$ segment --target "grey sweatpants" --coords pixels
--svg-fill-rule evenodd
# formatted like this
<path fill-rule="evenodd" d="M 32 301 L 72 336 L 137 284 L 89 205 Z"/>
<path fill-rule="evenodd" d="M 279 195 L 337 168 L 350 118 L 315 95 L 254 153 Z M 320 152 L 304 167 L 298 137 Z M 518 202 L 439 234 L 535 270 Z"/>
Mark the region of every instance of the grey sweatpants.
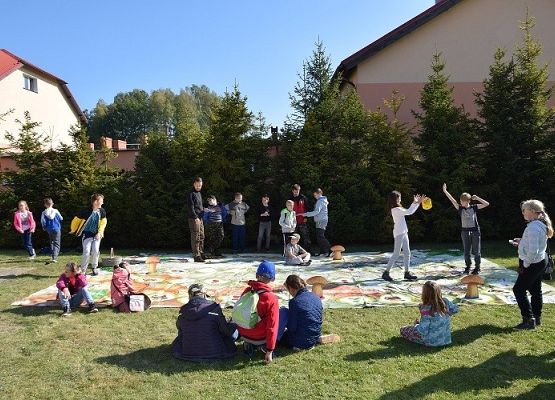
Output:
<path fill-rule="evenodd" d="M 470 267 L 472 263 L 471 258 L 471 252 L 473 256 L 474 254 L 475 267 L 479 269 L 481 262 L 481 236 L 480 231 L 461 231 L 461 236 L 463 244 L 465 264 L 468 267 Z"/>
<path fill-rule="evenodd" d="M 406 273 L 409 269 L 411 255 L 410 248 L 408 233 L 405 233 L 394 237 L 394 251 L 387 264 L 386 271 L 390 271 L 393 265 L 397 260 L 400 255 L 401 249 L 403 252 L 403 262 Z"/>

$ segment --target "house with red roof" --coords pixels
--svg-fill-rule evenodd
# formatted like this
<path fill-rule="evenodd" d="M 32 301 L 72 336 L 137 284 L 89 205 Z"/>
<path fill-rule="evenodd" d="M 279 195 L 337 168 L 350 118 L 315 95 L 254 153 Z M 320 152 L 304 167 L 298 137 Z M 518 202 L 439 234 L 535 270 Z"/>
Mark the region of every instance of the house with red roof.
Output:
<path fill-rule="evenodd" d="M 440 51 L 446 64 L 446 72 L 454 89 L 454 101 L 463 105 L 468 112 L 475 116 L 474 92 L 483 90 L 483 81 L 488 75 L 497 48 L 504 48 L 510 58 L 516 44 L 521 44 L 523 35 L 519 27 L 519 22 L 525 20 L 527 11 L 535 20 L 534 37 L 541 42 L 544 50 L 539 62 L 550 64 L 550 85 L 555 84 L 553 73 L 555 66 L 555 0 L 436 0 L 435 4 L 420 14 L 346 58 L 338 66 L 334 75 L 342 74 L 342 90 L 355 89 L 367 109 L 374 110 L 378 107 L 385 109 L 383 100 L 390 98 L 393 91 L 398 91 L 406 100 L 396 117 L 412 126 L 415 121 L 410 110 L 418 110 L 419 94 L 431 72 L 432 55 Z"/>
<path fill-rule="evenodd" d="M 0 148 L 5 148 L 9 146 L 5 136 L 6 131 L 14 135 L 18 134 L 20 126 L 15 119 L 23 120 L 24 112 L 28 111 L 33 122 L 39 122 L 38 132 L 43 136 L 45 149 L 54 148 L 61 144 L 72 144 L 72 140 L 68 132 L 72 126 L 86 122 L 86 118 L 69 89 L 65 81 L 35 65 L 4 49 L 0 49 L 0 116 L 4 115 L 0 121 Z"/>

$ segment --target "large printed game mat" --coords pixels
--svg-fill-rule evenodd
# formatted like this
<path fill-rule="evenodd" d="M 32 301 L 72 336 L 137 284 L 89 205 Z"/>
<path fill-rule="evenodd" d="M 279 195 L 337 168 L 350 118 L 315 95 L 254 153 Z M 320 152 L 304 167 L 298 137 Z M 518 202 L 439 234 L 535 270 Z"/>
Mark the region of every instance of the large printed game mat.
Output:
<path fill-rule="evenodd" d="M 202 283 L 210 296 L 224 307 L 231 307 L 240 296 L 249 279 L 255 279 L 256 268 L 263 258 L 276 263 L 277 276 L 272 286 L 282 305 L 286 305 L 290 297 L 282 285 L 289 274 L 298 274 L 305 280 L 315 275 L 324 276 L 329 283 L 323 287 L 323 303 L 325 308 L 343 308 L 412 305 L 419 305 L 423 282 L 430 280 L 435 281 L 441 286 L 443 295 L 456 302 L 466 302 L 482 304 L 516 304 L 511 288 L 517 277 L 516 272 L 483 259 L 481 276 L 485 279 L 485 284 L 480 289 L 480 298 L 475 300 L 465 300 L 466 285 L 460 283 L 461 273 L 464 268 L 464 260 L 459 250 L 450 250 L 440 254 L 430 251 L 413 250 L 411 270 L 419 279 L 412 282 L 402 280 L 403 272 L 401 261 L 391 272 L 394 282 L 386 282 L 380 278 L 390 253 L 363 252 L 359 253 L 345 253 L 343 261 L 334 261 L 330 258 L 315 258 L 310 266 L 286 266 L 279 255 L 269 254 L 243 254 L 230 256 L 201 263 L 194 263 L 189 255 L 161 255 L 156 272 L 151 273 L 145 263 L 148 255 L 144 254 L 124 258 L 131 264 L 134 285 L 138 291 L 145 293 L 151 298 L 153 307 L 180 307 L 188 301 L 187 288 L 194 283 Z M 110 292 L 111 272 L 106 268 L 97 276 L 88 276 L 89 290 L 98 305 L 110 305 Z M 53 281 L 53 285 L 11 304 L 22 306 L 58 306 L 56 299 L 57 291 Z M 543 283 L 544 303 L 555 303 L 555 288 Z"/>

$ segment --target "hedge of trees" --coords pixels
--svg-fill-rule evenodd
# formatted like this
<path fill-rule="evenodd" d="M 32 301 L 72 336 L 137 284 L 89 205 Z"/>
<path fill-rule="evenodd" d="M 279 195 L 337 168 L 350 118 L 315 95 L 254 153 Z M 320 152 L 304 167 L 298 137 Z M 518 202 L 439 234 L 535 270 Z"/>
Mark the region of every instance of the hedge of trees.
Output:
<path fill-rule="evenodd" d="M 15 246 L 18 239 L 11 227 L 12 212 L 18 199 L 26 199 L 36 215 L 42 211 L 42 197 L 52 197 L 66 219 L 65 229 L 76 210 L 87 205 L 90 194 L 97 191 L 104 193 L 109 222 L 104 245 L 117 247 L 188 248 L 185 198 L 194 176 L 203 176 L 205 183 L 204 194 L 215 194 L 220 202 L 230 202 L 235 191 L 241 191 L 247 204 L 257 205 L 263 193 L 269 193 L 275 209 L 281 209 L 293 183 L 299 183 L 310 198 L 314 188 L 321 187 L 330 200 L 330 221 L 328 236 L 337 243 L 381 243 L 391 241 L 392 222 L 384 202 L 390 190 L 400 190 L 407 206 L 415 192 L 424 193 L 433 199 L 432 211 L 420 211 L 409 221 L 412 240 L 441 241 L 458 240 L 460 222 L 441 190 L 444 181 L 455 196 L 464 191 L 478 194 L 492 204 L 478 216 L 485 236 L 493 238 L 515 237 L 524 227 L 518 203 L 529 198 L 539 198 L 551 207 L 554 192 L 555 111 L 547 105 L 552 93 L 547 85 L 548 66 L 538 64 L 542 46 L 532 37 L 533 19 L 528 17 L 522 24 L 523 39 L 509 58 L 503 48 L 496 51 L 482 92 L 476 94 L 477 118 L 472 117 L 453 101 L 453 92 L 441 53 L 432 54 L 429 78 L 421 91 L 420 110 L 414 112 L 418 129 L 412 131 L 395 117 L 404 100 L 400 93 L 392 93 L 380 109 L 366 111 L 354 90 L 340 90 L 341 76 L 332 79 L 332 65 L 322 42 L 318 41 L 312 54 L 304 63 L 291 95 L 291 114 L 277 136 L 269 135 L 263 116 L 248 110 L 247 99 L 236 86 L 220 97 L 205 86 L 192 86 L 176 94 L 169 90 L 160 90 L 149 93 L 139 90 L 118 94 L 111 105 L 100 102 L 89 114 L 89 127 L 72 131 L 75 147 L 63 146 L 45 153 L 41 149 L 42 138 L 36 132 L 37 125 L 28 114 L 12 144 L 21 151 L 14 154 L 20 171 L 2 173 L 3 188 L 0 192 L 1 246 Z M 134 172 L 115 171 L 106 165 L 95 166 L 95 156 L 86 146 L 88 140 L 97 141 L 102 134 L 134 142 L 143 140 Z M 248 238 L 254 241 L 257 229 L 256 217 L 252 211 L 247 219 Z M 64 244 L 77 245 L 79 240 L 64 238 Z"/>

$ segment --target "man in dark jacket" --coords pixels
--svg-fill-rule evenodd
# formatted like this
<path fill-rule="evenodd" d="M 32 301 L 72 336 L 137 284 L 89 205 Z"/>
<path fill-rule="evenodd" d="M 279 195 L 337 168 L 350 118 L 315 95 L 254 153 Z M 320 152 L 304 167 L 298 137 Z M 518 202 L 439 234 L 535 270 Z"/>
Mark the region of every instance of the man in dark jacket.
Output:
<path fill-rule="evenodd" d="M 198 177 L 193 182 L 193 189 L 189 194 L 187 200 L 188 222 L 191 238 L 191 245 L 193 257 L 195 262 L 205 262 L 204 254 L 204 244 L 203 205 L 201 191 L 203 183 L 202 178 Z"/>
<path fill-rule="evenodd" d="M 297 215 L 296 220 L 297 224 L 296 226 L 296 230 L 301 236 L 302 245 L 309 253 L 311 250 L 311 243 L 309 231 L 307 223 L 307 218 L 303 214 L 308 211 L 309 207 L 309 202 L 307 197 L 300 193 L 301 189 L 300 185 L 295 184 L 291 186 L 292 194 L 288 199 L 293 201 L 294 205 L 293 209 Z"/>
<path fill-rule="evenodd" d="M 173 357 L 189 361 L 200 361 L 226 359 L 234 357 L 236 353 L 236 346 L 234 340 L 239 336 L 235 325 L 227 322 L 219 304 L 207 299 L 201 284 L 192 284 L 189 289 L 189 302 L 181 307 L 177 322 L 178 335 L 172 344 Z"/>

